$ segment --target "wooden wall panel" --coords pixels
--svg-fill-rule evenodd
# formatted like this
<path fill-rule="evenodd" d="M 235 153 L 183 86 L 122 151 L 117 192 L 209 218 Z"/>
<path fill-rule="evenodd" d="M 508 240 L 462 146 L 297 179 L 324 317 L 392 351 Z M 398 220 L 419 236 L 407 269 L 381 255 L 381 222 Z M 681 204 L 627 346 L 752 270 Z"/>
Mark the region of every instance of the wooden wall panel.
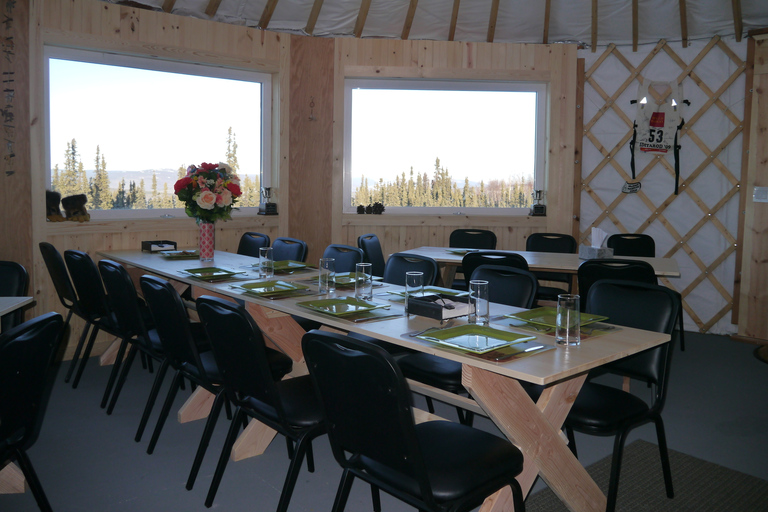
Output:
<path fill-rule="evenodd" d="M 334 44 L 332 39 L 293 36 L 291 44 L 290 93 L 290 123 L 289 128 L 290 150 L 289 175 L 289 231 L 292 236 L 306 241 L 309 246 L 308 261 L 315 263 L 331 240 L 332 183 L 333 85 Z"/>

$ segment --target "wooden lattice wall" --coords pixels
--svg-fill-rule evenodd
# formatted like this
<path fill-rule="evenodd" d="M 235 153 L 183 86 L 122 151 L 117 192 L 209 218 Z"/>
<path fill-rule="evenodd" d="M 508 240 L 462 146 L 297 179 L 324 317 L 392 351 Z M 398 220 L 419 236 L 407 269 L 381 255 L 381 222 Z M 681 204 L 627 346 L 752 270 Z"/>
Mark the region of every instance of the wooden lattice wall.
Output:
<path fill-rule="evenodd" d="M 649 233 L 657 242 L 657 256 L 676 258 L 683 274 L 680 279 L 664 279 L 662 283 L 682 293 L 687 330 L 722 333 L 735 332 L 729 318 L 734 302 L 734 271 L 736 264 L 739 186 L 741 173 L 745 62 L 738 54 L 745 54 L 745 43 L 726 42 L 717 37 L 705 42 L 695 43 L 686 48 L 661 41 L 649 51 L 636 53 L 610 45 L 599 55 L 583 54 L 587 60 L 584 84 L 584 126 L 580 230 L 581 242 L 588 242 L 593 226 L 611 233 Z M 636 158 L 636 180 L 631 178 L 628 143 L 632 137 L 637 87 L 646 80 L 682 82 L 685 97 L 692 103 L 684 112 L 686 123 L 680 134 L 681 145 L 679 195 L 674 194 L 674 159 L 671 153 L 662 157 L 642 155 Z M 639 180 L 643 188 L 633 194 L 621 193 L 622 184 Z"/>

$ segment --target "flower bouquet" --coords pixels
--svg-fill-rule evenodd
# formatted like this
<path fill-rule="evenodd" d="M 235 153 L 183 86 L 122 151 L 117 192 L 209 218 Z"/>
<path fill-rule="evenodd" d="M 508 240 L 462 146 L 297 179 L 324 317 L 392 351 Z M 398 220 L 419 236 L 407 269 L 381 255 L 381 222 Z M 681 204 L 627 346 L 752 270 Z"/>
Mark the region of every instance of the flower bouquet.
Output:
<path fill-rule="evenodd" d="M 231 212 L 242 193 L 238 176 L 233 172 L 230 166 L 224 163 L 203 163 L 198 167 L 192 165 L 187 168 L 187 174 L 176 182 L 174 186 L 174 192 L 185 205 L 185 210 L 188 216 L 195 218 L 200 228 L 199 244 L 200 248 L 200 260 L 205 261 L 212 261 L 214 252 L 214 223 L 218 220 L 231 220 Z"/>

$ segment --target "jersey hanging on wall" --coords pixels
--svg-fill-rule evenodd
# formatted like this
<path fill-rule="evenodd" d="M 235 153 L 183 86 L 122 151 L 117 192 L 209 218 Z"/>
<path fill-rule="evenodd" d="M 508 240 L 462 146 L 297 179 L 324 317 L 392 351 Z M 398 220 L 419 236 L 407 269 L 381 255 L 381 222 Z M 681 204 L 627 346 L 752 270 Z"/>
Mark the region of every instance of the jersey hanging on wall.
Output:
<path fill-rule="evenodd" d="M 679 155 L 678 134 L 684 123 L 682 112 L 683 103 L 690 103 L 683 99 L 683 92 L 682 85 L 675 82 L 653 82 L 646 80 L 638 88 L 637 100 L 633 102 L 637 104 L 637 112 L 634 124 L 634 134 L 630 143 L 631 159 L 630 163 L 633 180 L 635 177 L 635 151 L 639 150 L 646 153 L 655 154 L 665 154 L 671 151 L 674 155 L 675 175 L 675 195 L 678 195 L 679 167 Z"/>

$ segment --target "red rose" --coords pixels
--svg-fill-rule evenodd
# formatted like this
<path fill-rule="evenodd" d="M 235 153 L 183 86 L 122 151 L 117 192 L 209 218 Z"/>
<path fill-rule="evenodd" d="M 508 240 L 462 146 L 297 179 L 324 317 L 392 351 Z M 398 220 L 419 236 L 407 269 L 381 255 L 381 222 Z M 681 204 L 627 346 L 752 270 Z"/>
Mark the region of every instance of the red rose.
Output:
<path fill-rule="evenodd" d="M 240 187 L 236 184 L 231 182 L 232 183 L 227 184 L 226 187 L 232 194 L 233 196 L 238 197 L 242 194 Z"/>
<path fill-rule="evenodd" d="M 193 180 L 189 177 L 184 177 L 180 179 L 174 184 L 174 188 L 175 194 L 178 194 L 181 190 L 186 188 L 192 181 Z"/>
<path fill-rule="evenodd" d="M 214 170 L 218 168 L 218 164 L 208 163 L 204 163 L 206 162 L 202 163 L 200 167 L 204 170 L 209 171 Z"/>

